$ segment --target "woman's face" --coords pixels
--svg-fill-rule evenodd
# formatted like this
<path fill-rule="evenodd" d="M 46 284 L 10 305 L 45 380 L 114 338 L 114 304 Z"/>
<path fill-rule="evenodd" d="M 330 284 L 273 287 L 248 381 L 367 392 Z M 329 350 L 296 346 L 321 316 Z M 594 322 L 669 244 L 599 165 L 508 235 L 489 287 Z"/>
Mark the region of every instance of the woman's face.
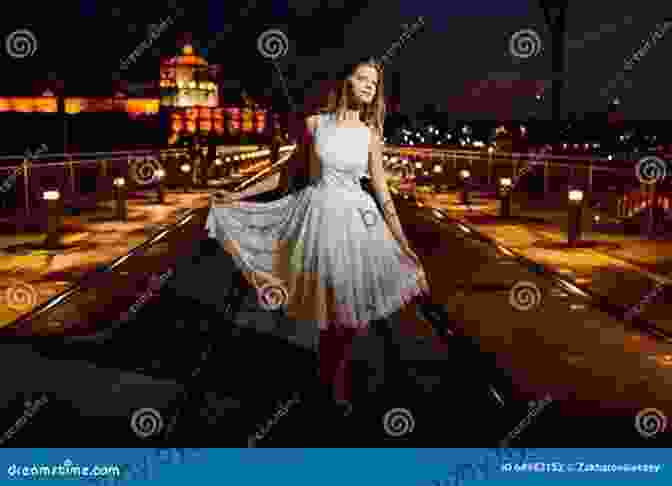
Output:
<path fill-rule="evenodd" d="M 351 84 L 352 91 L 357 101 L 364 104 L 368 104 L 372 102 L 376 94 L 378 83 L 378 72 L 373 66 L 365 65 L 360 65 L 350 77 L 348 78 Z"/>

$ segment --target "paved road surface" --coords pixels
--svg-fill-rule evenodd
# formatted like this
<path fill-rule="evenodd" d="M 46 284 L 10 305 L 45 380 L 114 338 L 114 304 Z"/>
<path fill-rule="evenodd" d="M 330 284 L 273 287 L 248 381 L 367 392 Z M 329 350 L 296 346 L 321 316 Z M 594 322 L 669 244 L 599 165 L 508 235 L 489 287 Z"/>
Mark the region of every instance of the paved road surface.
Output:
<path fill-rule="evenodd" d="M 74 409 L 103 410 L 118 390 L 118 384 L 104 392 L 88 385 L 93 378 L 80 371 L 94 366 L 117 377 L 131 375 L 152 383 L 168 383 L 170 390 L 161 407 L 137 394 L 113 410 L 90 412 L 90 416 L 114 418 L 107 430 L 125 444 L 135 439 L 126 425 L 130 408 L 159 407 L 167 423 L 178 417 L 167 438 L 176 442 L 191 439 L 214 446 L 245 446 L 248 436 L 266 425 L 280 405 L 298 394 L 301 401 L 257 441 L 257 446 L 456 446 L 497 445 L 526 415 L 529 400 L 541 400 L 548 394 L 553 400 L 513 444 L 527 446 L 662 446 L 671 444 L 669 431 L 646 440 L 634 428 L 637 411 L 654 407 L 671 416 L 670 369 L 659 358 L 671 348 L 644 335 L 600 311 L 587 307 L 584 298 L 552 287 L 551 281 L 511 260 L 494 247 L 476 240 L 453 222 L 441 222 L 431 210 L 399 206 L 402 219 L 424 262 L 436 301 L 446 305 L 454 328 L 470 338 L 449 338 L 446 343 L 428 335 L 411 308 L 404 311 L 404 339 L 392 338 L 401 348 L 403 374 L 378 367 L 381 355 L 389 351 L 375 335 L 357 343 L 358 391 L 367 390 L 368 397 L 356 403 L 352 415 L 344 419 L 323 404 L 316 380 L 317 355 L 308 349 L 311 333 L 297 333 L 283 317 L 260 310 L 247 290 L 241 294 L 231 290 L 240 286 L 230 258 L 203 231 L 207 208 L 195 212 L 192 218 L 145 254 L 131 257 L 113 272 L 96 275 L 73 300 L 36 319 L 22 334 L 42 336 L 12 355 L 3 352 L 5 370 L 45 356 L 52 360 L 20 382 L 24 388 L 40 381 L 51 395 L 55 417 L 71 417 Z M 533 282 L 542 292 L 542 303 L 527 311 L 516 310 L 510 303 L 509 289 L 518 281 Z M 407 408 L 415 420 L 412 434 L 393 438 L 382 427 L 383 414 L 393 408 Z M 91 445 L 93 421 L 86 434 L 58 433 L 51 443 L 62 445 L 66 437 L 78 445 Z M 17 438 L 43 447 L 44 436 L 37 426 Z M 63 344 L 63 334 L 89 334 L 100 332 L 87 342 Z M 504 408 L 492 398 L 491 385 L 504 397 Z M 3 390 L 16 402 L 16 384 Z M 135 304 L 126 324 L 118 318 Z M 151 273 L 162 277 L 148 284 Z M 8 343 L 7 328 L 0 335 Z M 97 434 L 99 444 L 107 442 Z"/>

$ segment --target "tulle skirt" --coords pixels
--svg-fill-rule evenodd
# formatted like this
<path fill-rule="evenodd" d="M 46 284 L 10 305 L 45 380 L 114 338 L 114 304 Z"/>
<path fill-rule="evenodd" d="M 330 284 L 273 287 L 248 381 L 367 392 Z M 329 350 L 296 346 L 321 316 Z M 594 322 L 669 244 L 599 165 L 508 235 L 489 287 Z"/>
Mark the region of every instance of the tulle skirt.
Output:
<path fill-rule="evenodd" d="M 391 315 L 420 293 L 417 266 L 402 251 L 389 229 L 371 196 L 359 187 L 341 187 L 322 181 L 275 201 L 266 203 L 238 202 L 225 206 L 211 207 L 206 226 L 210 237 L 217 239 L 232 256 L 249 281 L 257 288 L 261 306 L 271 309 L 282 308 L 290 319 L 326 330 L 332 326 L 349 328 L 365 332 L 370 322 Z M 263 287 L 258 276 L 268 273 L 278 280 L 273 284 Z"/>

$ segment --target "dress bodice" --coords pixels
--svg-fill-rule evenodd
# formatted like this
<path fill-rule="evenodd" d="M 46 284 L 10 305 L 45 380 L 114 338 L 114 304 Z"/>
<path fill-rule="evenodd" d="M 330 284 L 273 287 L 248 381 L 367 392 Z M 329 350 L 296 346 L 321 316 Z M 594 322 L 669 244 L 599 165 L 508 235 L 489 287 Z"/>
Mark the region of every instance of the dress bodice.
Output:
<path fill-rule="evenodd" d="M 322 183 L 332 185 L 361 190 L 360 179 L 368 173 L 368 153 L 370 137 L 370 131 L 368 127 L 337 127 L 335 114 L 321 114 L 315 136 L 315 149 L 321 164 Z"/>

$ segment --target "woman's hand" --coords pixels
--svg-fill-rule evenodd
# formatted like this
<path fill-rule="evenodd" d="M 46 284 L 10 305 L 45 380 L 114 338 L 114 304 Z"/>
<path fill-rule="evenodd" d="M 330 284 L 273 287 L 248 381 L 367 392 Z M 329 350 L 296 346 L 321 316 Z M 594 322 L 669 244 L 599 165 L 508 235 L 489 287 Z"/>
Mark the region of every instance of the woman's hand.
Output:
<path fill-rule="evenodd" d="M 240 200 L 240 196 L 236 193 L 229 192 L 223 191 L 216 191 L 211 197 L 210 201 L 213 206 L 218 206 L 229 205 L 239 200 Z"/>
<path fill-rule="evenodd" d="M 405 255 L 412 260 L 412 261 L 418 269 L 418 282 L 423 292 L 427 295 L 429 295 L 430 291 L 425 271 L 421 261 L 417 254 L 413 251 L 408 242 L 404 242 L 401 246 L 401 248 Z"/>

